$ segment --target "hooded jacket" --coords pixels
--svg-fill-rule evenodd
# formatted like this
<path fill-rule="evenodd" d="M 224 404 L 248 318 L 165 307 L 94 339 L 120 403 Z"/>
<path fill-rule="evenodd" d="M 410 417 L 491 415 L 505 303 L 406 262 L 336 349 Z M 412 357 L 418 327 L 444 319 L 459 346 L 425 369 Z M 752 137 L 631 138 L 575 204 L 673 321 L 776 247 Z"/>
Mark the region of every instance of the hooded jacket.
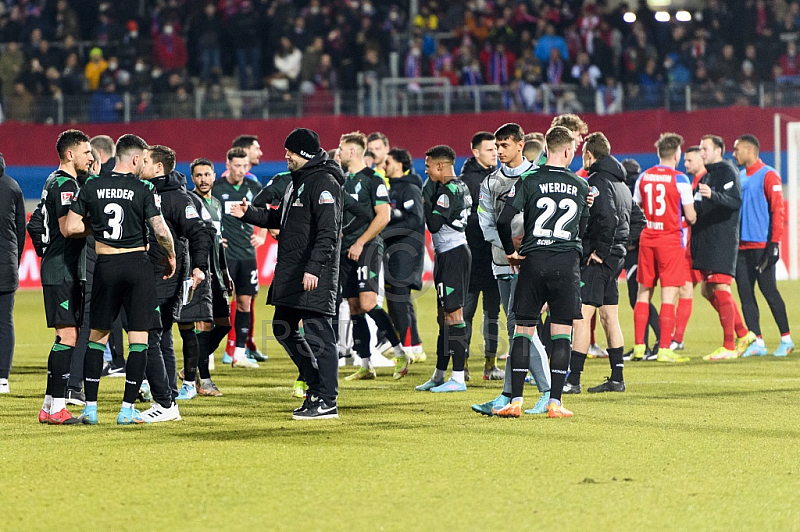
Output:
<path fill-rule="evenodd" d="M 189 273 L 189 267 L 198 268 L 208 273 L 209 260 L 214 239 L 211 233 L 204 223 L 186 188 L 186 177 L 179 172 L 173 170 L 169 175 L 157 177 L 150 180 L 160 197 L 162 214 L 174 240 L 177 267 L 175 274 L 171 279 L 163 280 L 160 264 L 165 254 L 164 250 L 158 243 L 153 230 L 148 233 L 148 254 L 154 266 L 157 291 L 161 304 L 174 298 L 180 301 L 178 295 L 182 286 L 181 282 Z M 178 317 L 177 306 L 173 310 L 174 318 Z"/>
<path fill-rule="evenodd" d="M 246 223 L 279 230 L 277 261 L 272 284 L 269 289 L 267 303 L 277 306 L 284 306 L 331 316 L 336 315 L 336 296 L 338 289 L 339 258 L 341 243 L 344 174 L 340 166 L 328 158 L 325 150 L 321 150 L 301 168 L 294 172 L 278 209 L 261 208 L 250 206 L 242 219 Z M 317 289 L 309 291 L 303 290 L 304 272 L 318 277 Z"/>
<path fill-rule="evenodd" d="M 483 168 L 474 157 L 470 157 L 465 163 L 462 169 L 460 178 L 468 187 L 473 200 L 472 207 L 467 223 L 466 234 L 468 245 L 472 254 L 470 281 L 471 287 L 480 287 L 488 285 L 496 285 L 492 270 L 492 245 L 485 239 L 479 223 L 478 212 L 480 192 L 481 185 L 486 177 L 494 172 L 496 168 Z"/>
<path fill-rule="evenodd" d="M 0 288 L 0 293 L 18 290 L 19 282 L 18 271 L 25 242 L 26 216 L 23 195 L 20 187 L 15 180 L 0 171 L 0 236 Z"/>
<path fill-rule="evenodd" d="M 422 288 L 422 275 L 424 267 L 425 249 L 425 225 L 422 198 L 422 178 L 411 171 L 399 178 L 390 178 L 389 196 L 391 207 L 391 219 L 381 235 L 385 243 L 386 283 L 392 286 L 409 287 L 417 291 Z"/>
<path fill-rule="evenodd" d="M 626 254 L 630 235 L 630 226 L 632 206 L 632 197 L 626 182 L 627 172 L 619 161 L 611 155 L 598 159 L 589 169 L 588 183 L 590 187 L 597 187 L 598 193 L 591 208 L 586 232 L 582 240 L 584 259 L 593 252 L 604 261 L 611 257 L 623 258 Z"/>
<path fill-rule="evenodd" d="M 730 275 L 735 275 L 739 241 L 739 213 L 742 203 L 741 186 L 738 172 L 731 162 L 724 160 L 723 161 L 706 165 L 707 172 L 700 180 L 698 184 L 707 184 L 711 189 L 711 198 L 703 198 L 696 189 L 694 205 L 697 213 L 697 219 L 691 230 L 691 238 L 690 243 L 693 269 L 704 270 L 715 273 Z"/>

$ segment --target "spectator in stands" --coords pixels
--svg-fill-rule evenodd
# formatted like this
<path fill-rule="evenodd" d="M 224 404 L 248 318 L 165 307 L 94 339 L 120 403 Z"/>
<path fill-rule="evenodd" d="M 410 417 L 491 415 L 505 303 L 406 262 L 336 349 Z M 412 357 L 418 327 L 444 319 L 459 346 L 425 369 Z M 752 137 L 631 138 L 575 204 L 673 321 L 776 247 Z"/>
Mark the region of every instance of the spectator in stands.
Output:
<path fill-rule="evenodd" d="M 122 66 L 129 71 L 133 69 L 138 58 L 152 57 L 152 40 L 145 38 L 140 35 L 138 23 L 134 20 L 129 20 L 126 26 L 127 32 L 122 38 L 117 49 L 117 55 Z"/>
<path fill-rule="evenodd" d="M 192 38 L 196 45 L 200 63 L 200 74 L 202 79 L 208 79 L 211 74 L 221 75 L 222 71 L 221 56 L 221 49 L 223 37 L 223 28 L 221 18 L 213 2 L 209 2 L 195 19 L 191 26 Z"/>
<path fill-rule="evenodd" d="M 17 81 L 14 85 L 14 92 L 10 95 L 6 97 L 5 104 L 5 119 L 10 121 L 29 122 L 33 120 L 34 102 L 34 96 L 28 91 L 23 82 Z"/>
<path fill-rule="evenodd" d="M 280 91 L 286 92 L 296 89 L 300 72 L 302 60 L 302 53 L 286 35 L 280 38 L 279 48 L 274 57 L 274 64 L 276 71 L 271 78 L 271 85 Z"/>
<path fill-rule="evenodd" d="M 118 42 L 123 35 L 123 31 L 117 22 L 113 18 L 111 11 L 111 6 L 110 2 L 102 2 L 98 8 L 98 23 L 94 28 L 94 41 L 101 46 L 106 46 L 110 43 Z"/>
<path fill-rule="evenodd" d="M 320 58 L 319 64 L 316 72 L 314 76 L 314 86 L 316 90 L 325 93 L 332 93 L 338 89 L 338 79 L 336 70 L 333 66 L 332 57 L 328 54 L 323 54 Z"/>
<path fill-rule="evenodd" d="M 96 91 L 99 87 L 101 75 L 108 69 L 108 62 L 103 57 L 103 53 L 102 49 L 98 47 L 95 47 L 90 50 L 89 56 L 90 60 L 85 67 L 85 76 L 88 83 L 88 89 L 91 91 Z"/>
<path fill-rule="evenodd" d="M 14 83 L 21 73 L 25 63 L 25 56 L 20 48 L 19 43 L 13 41 L 8 44 L 5 50 L 0 56 L 0 84 L 2 87 L 2 96 L 5 98 L 14 93 Z"/>
<path fill-rule="evenodd" d="M 97 123 L 118 122 L 122 119 L 123 101 L 120 95 L 116 93 L 116 86 L 113 80 L 110 76 L 105 76 L 102 82 L 102 88 L 96 91 L 92 96 L 89 102 L 89 121 Z"/>
<path fill-rule="evenodd" d="M 302 85 L 304 85 L 307 90 L 310 83 L 313 91 L 314 76 L 315 77 L 320 63 L 320 59 L 324 52 L 324 40 L 321 36 L 317 36 L 312 40 L 310 45 L 305 50 L 302 57 L 301 64 L 300 80 Z"/>
<path fill-rule="evenodd" d="M 729 86 L 734 85 L 740 70 L 739 62 L 734 54 L 734 48 L 732 44 L 725 44 L 722 49 L 721 57 L 718 58 L 712 70 L 715 81 L 724 85 Z"/>
<path fill-rule="evenodd" d="M 644 104 L 649 108 L 658 107 L 663 101 L 663 94 L 662 94 L 664 82 L 663 74 L 658 69 L 658 64 L 655 57 L 651 57 L 646 60 L 644 71 L 641 74 L 639 80 L 641 87 L 641 93 Z"/>
<path fill-rule="evenodd" d="M 588 73 L 590 85 L 595 89 L 598 85 L 598 81 L 602 78 L 602 74 L 600 70 L 596 65 L 592 64 L 588 53 L 580 51 L 574 64 L 571 69 L 571 76 L 574 81 L 580 83 L 584 73 Z"/>
<path fill-rule="evenodd" d="M 57 0 L 56 7 L 55 21 L 56 25 L 55 30 L 55 39 L 60 41 L 69 35 L 75 39 L 80 41 L 81 35 L 80 21 L 76 12 L 70 6 L 67 0 Z"/>
<path fill-rule="evenodd" d="M 783 54 L 780 59 L 780 64 L 783 76 L 792 77 L 798 76 L 800 73 L 800 58 L 797 53 L 797 43 L 794 41 L 789 41 L 786 46 L 786 53 Z"/>
<path fill-rule="evenodd" d="M 175 32 L 173 25 L 170 23 L 166 23 L 161 32 L 154 40 L 153 47 L 153 66 L 159 66 L 166 71 L 185 69 L 188 59 L 186 44 L 182 36 Z"/>
<path fill-rule="evenodd" d="M 229 20 L 229 30 L 236 55 L 239 79 L 239 89 L 244 90 L 261 89 L 261 20 L 258 12 L 254 11 L 251 0 L 242 0 L 240 11 L 232 16 Z"/>
<path fill-rule="evenodd" d="M 613 76 L 606 76 L 604 83 L 598 90 L 597 101 L 597 107 L 596 112 L 601 115 L 606 114 L 614 114 L 622 111 L 623 97 L 622 87 Z"/>
<path fill-rule="evenodd" d="M 558 51 L 562 60 L 569 61 L 569 55 L 565 39 L 561 36 L 556 34 L 556 27 L 552 24 L 547 24 L 546 29 L 546 34 L 541 37 L 537 42 L 535 49 L 535 54 L 538 60 L 543 63 L 547 63 L 553 57 L 551 52 L 552 48 Z"/>
<path fill-rule="evenodd" d="M 201 109 L 202 118 L 209 119 L 226 119 L 233 118 L 233 113 L 222 88 L 217 82 L 210 85 L 206 92 Z"/>
<path fill-rule="evenodd" d="M 566 65 L 559 50 L 555 47 L 550 49 L 550 57 L 547 63 L 546 76 L 545 82 L 552 86 L 560 86 L 565 80 L 565 73 Z"/>

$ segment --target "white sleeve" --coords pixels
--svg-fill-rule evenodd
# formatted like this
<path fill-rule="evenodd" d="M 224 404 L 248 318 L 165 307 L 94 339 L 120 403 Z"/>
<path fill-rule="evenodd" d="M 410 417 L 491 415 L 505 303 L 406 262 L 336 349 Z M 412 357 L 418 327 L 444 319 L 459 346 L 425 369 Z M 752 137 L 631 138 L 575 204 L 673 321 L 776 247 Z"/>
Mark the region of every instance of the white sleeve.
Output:
<path fill-rule="evenodd" d="M 694 203 L 693 193 L 691 184 L 689 183 L 678 182 L 676 185 L 680 194 L 681 200 L 681 204 L 685 205 Z"/>
<path fill-rule="evenodd" d="M 633 199 L 637 204 L 641 204 L 642 202 L 642 197 L 640 191 L 639 185 L 641 180 L 641 175 L 637 180 L 635 184 L 634 189 Z"/>

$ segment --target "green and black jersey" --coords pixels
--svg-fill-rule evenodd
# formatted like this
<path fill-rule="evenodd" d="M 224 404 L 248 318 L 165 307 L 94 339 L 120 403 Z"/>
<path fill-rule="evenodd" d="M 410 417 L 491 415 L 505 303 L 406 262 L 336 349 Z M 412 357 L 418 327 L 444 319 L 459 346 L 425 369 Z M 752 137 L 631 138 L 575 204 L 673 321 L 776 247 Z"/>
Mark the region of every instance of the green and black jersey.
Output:
<path fill-rule="evenodd" d="M 57 169 L 47 178 L 42 192 L 42 196 L 45 233 L 43 237 L 44 244 L 48 244 L 41 262 L 41 281 L 43 285 L 59 285 L 64 283 L 85 280 L 85 238 L 65 238 L 60 231 L 59 218 L 67 216 L 71 206 L 78 194 L 79 186 L 78 181 L 67 173 Z"/>
<path fill-rule="evenodd" d="M 370 168 L 366 168 L 355 174 L 349 174 L 345 177 L 344 192 L 349 195 L 363 207 L 363 214 L 357 215 L 347 209 L 343 214 L 343 235 L 340 252 L 345 253 L 367 229 L 375 216 L 374 207 L 380 205 L 389 203 L 388 189 L 382 178 Z M 380 237 L 376 237 L 373 241 L 379 241 Z"/>
<path fill-rule="evenodd" d="M 128 249 L 147 246 L 148 238 L 148 219 L 161 215 L 160 198 L 151 182 L 139 179 L 136 175 L 112 172 L 98 177 L 89 177 L 72 205 L 71 210 L 87 219 L 90 223 L 95 241 L 117 248 Z"/>
<path fill-rule="evenodd" d="M 192 193 L 196 195 L 200 200 L 202 207 L 200 215 L 204 222 L 212 224 L 216 231 L 216 237 L 211 248 L 211 253 L 210 270 L 214 278 L 211 282 L 218 282 L 221 289 L 225 288 L 221 278 L 220 245 L 222 241 L 221 225 L 222 215 L 222 206 L 219 200 L 211 195 L 207 198 L 202 197 L 194 191 Z"/>
<path fill-rule="evenodd" d="M 426 205 L 426 221 L 431 232 L 434 248 L 437 253 L 443 253 L 467 243 L 466 230 L 468 218 L 471 211 L 472 201 L 468 186 L 462 180 L 455 178 L 445 184 L 439 184 L 433 193 L 430 206 Z"/>
<path fill-rule="evenodd" d="M 524 234 L 519 254 L 524 256 L 533 251 L 539 250 L 560 251 L 575 251 L 582 252 L 581 231 L 589 217 L 589 209 L 587 203 L 589 188 L 587 180 L 581 178 L 566 168 L 545 165 L 525 173 L 508 193 L 506 209 L 524 213 Z M 504 240 L 504 247 L 509 255 L 513 253 L 513 243 L 510 248 Z"/>
<path fill-rule="evenodd" d="M 254 232 L 253 226 L 243 222 L 230 214 L 232 205 L 241 203 L 242 199 L 246 198 L 250 204 L 261 190 L 261 186 L 255 181 L 250 179 L 244 179 L 240 185 L 233 185 L 225 178 L 218 178 L 214 184 L 211 194 L 221 202 L 223 215 L 221 225 L 222 231 L 222 237 L 227 240 L 226 258 L 233 260 L 248 260 L 256 258 L 256 251 L 251 243 L 250 239 Z"/>
<path fill-rule="evenodd" d="M 263 189 L 258 194 L 253 201 L 253 205 L 260 208 L 267 207 L 277 208 L 283 199 L 286 189 L 292 178 L 290 172 L 282 172 L 277 174 L 267 182 Z"/>

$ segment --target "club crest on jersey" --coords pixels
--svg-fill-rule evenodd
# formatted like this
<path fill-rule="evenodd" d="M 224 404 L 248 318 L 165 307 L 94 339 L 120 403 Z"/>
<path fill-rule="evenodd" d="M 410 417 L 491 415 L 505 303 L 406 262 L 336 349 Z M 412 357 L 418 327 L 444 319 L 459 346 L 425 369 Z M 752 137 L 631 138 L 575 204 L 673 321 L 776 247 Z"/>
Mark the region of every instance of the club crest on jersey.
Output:
<path fill-rule="evenodd" d="M 515 185 L 513 185 L 509 192 L 507 197 L 510 198 L 516 197 L 515 196 L 516 192 L 515 187 Z"/>
<path fill-rule="evenodd" d="M 253 197 L 252 191 L 250 190 L 248 190 L 246 196 L 246 198 L 250 201 L 252 201 Z"/>
<path fill-rule="evenodd" d="M 329 204 L 333 204 L 334 203 L 334 199 L 332 195 L 329 191 L 322 191 L 317 202 L 321 205 Z"/>
<path fill-rule="evenodd" d="M 199 218 L 199 215 L 197 211 L 193 205 L 187 205 L 185 209 L 185 216 L 188 220 L 189 219 Z"/>
<path fill-rule="evenodd" d="M 449 197 L 445 195 L 441 195 L 436 202 L 437 206 L 439 206 L 443 208 L 449 208 L 450 204 Z"/>
<path fill-rule="evenodd" d="M 205 209 L 201 209 L 201 216 L 203 220 L 211 220 L 212 218 L 210 213 Z"/>
<path fill-rule="evenodd" d="M 301 184 L 297 191 L 298 196 L 303 193 L 304 188 L 304 184 L 305 183 Z"/>
<path fill-rule="evenodd" d="M 362 186 L 360 182 L 358 182 L 355 187 L 355 193 L 358 194 L 359 194 L 362 188 Z"/>
<path fill-rule="evenodd" d="M 222 199 L 225 200 L 229 199 L 229 194 L 227 193 L 223 193 L 222 195 Z"/>
<path fill-rule="evenodd" d="M 376 193 L 377 196 L 382 197 L 386 197 L 388 196 L 388 192 L 386 186 L 382 184 L 378 186 Z"/>
<path fill-rule="evenodd" d="M 71 205 L 73 197 L 73 192 L 69 191 L 70 192 L 61 192 L 60 197 L 61 195 L 61 205 Z"/>
<path fill-rule="evenodd" d="M 265 188 L 266 188 L 272 185 L 272 184 L 274 180 L 275 179 L 270 179 L 264 187 Z"/>

